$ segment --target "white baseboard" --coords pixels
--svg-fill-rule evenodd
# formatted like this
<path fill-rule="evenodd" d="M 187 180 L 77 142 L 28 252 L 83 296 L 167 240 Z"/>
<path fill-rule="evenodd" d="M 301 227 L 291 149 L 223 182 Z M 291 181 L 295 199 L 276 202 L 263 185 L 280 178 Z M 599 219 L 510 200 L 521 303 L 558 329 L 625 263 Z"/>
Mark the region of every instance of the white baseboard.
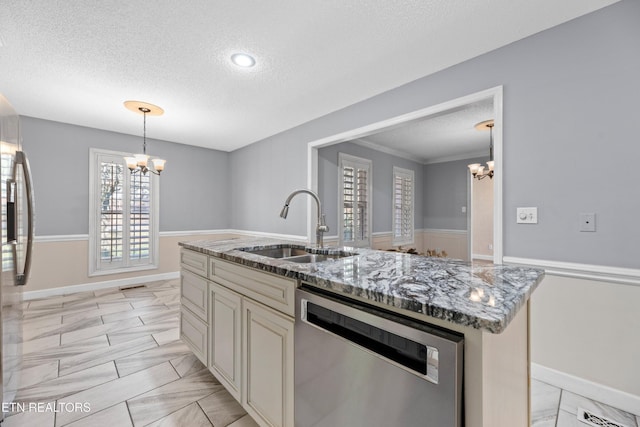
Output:
<path fill-rule="evenodd" d="M 494 258 L 493 255 L 487 255 L 477 254 L 473 254 L 472 259 L 476 259 L 481 260 L 494 262 Z"/>
<path fill-rule="evenodd" d="M 561 388 L 568 391 L 622 410 L 630 413 L 637 414 L 640 410 L 640 396 L 638 396 L 597 383 L 559 371 L 532 362 L 531 367 L 531 377 L 542 382 Z"/>
<path fill-rule="evenodd" d="M 26 301 L 54 296 L 66 295 L 72 293 L 99 290 L 109 288 L 113 288 L 155 281 L 176 279 L 180 277 L 180 272 L 174 272 L 140 276 L 123 279 L 110 280 L 83 284 L 72 285 L 49 289 L 29 291 L 23 292 L 23 299 Z"/>

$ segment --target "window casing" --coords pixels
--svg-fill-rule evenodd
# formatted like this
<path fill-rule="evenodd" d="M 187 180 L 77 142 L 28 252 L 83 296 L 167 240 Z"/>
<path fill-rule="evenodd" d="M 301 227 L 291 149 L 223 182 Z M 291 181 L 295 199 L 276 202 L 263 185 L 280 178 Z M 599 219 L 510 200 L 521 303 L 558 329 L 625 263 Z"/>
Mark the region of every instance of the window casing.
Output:
<path fill-rule="evenodd" d="M 339 152 L 339 177 L 338 181 L 339 189 L 338 211 L 339 244 L 343 246 L 364 247 L 370 246 L 371 237 L 372 181 L 372 164 L 371 160 L 360 158 Z"/>
<path fill-rule="evenodd" d="M 89 275 L 111 274 L 129 271 L 152 269 L 158 267 L 159 228 L 158 224 L 159 200 L 158 193 L 159 181 L 157 176 L 153 174 L 130 173 L 123 158 L 131 154 L 95 149 L 90 149 L 90 190 Z"/>
<path fill-rule="evenodd" d="M 405 245 L 414 243 L 414 171 L 393 166 L 393 195 L 392 230 L 393 234 L 392 243 L 395 246 Z"/>

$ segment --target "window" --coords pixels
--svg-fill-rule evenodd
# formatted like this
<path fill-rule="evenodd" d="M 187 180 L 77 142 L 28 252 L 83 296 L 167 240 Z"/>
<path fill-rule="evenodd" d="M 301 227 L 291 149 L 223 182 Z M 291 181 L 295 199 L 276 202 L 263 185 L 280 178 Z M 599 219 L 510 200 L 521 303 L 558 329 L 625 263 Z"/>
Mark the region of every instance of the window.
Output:
<path fill-rule="evenodd" d="M 94 275 L 115 273 L 134 270 L 157 268 L 158 240 L 158 177 L 153 174 L 130 173 L 123 158 L 130 154 L 94 149 L 90 149 L 90 227 L 89 236 L 90 252 L 89 257 L 90 263 L 89 274 Z"/>
<path fill-rule="evenodd" d="M 393 169 L 393 212 L 392 216 L 393 226 L 393 237 L 392 244 L 397 245 L 414 244 L 414 171 L 395 167 Z"/>
<path fill-rule="evenodd" d="M 363 247 L 370 246 L 371 224 L 371 170 L 372 164 L 371 160 L 364 159 L 342 153 L 339 153 L 339 209 L 339 216 L 338 220 L 340 245 L 346 246 Z"/>

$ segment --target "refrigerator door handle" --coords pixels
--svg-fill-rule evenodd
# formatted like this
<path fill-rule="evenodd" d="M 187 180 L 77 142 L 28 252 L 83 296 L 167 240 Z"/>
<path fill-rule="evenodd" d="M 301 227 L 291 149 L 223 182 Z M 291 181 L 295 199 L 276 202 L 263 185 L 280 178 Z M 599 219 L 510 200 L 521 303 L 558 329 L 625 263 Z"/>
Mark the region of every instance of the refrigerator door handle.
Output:
<path fill-rule="evenodd" d="M 16 182 L 12 179 L 6 179 L 6 192 L 7 196 L 6 201 L 7 223 L 7 244 L 15 243 L 16 239 L 17 226 L 16 221 L 16 207 L 15 202 L 16 186 Z"/>
<path fill-rule="evenodd" d="M 34 231 L 34 217 L 33 200 L 32 177 L 28 159 L 23 151 L 17 151 L 15 155 L 15 162 L 13 175 L 13 180 L 16 181 L 16 173 L 18 165 L 22 166 L 23 175 L 26 193 L 27 213 L 27 241 L 25 258 L 22 272 L 16 271 L 16 285 L 26 285 L 30 272 L 33 249 Z M 14 203 L 14 212 L 17 207 L 17 203 Z M 18 265 L 16 261 L 16 269 Z"/>

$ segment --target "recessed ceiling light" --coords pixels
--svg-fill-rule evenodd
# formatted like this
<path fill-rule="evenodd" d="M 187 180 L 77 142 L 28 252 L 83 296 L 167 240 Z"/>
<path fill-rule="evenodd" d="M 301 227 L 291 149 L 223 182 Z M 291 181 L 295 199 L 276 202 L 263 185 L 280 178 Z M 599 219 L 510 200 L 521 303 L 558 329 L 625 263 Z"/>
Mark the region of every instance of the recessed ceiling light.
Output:
<path fill-rule="evenodd" d="M 231 61 L 236 65 L 244 68 L 248 68 L 252 67 L 256 64 L 256 60 L 251 56 L 247 54 L 243 53 L 236 53 L 231 56 Z"/>

